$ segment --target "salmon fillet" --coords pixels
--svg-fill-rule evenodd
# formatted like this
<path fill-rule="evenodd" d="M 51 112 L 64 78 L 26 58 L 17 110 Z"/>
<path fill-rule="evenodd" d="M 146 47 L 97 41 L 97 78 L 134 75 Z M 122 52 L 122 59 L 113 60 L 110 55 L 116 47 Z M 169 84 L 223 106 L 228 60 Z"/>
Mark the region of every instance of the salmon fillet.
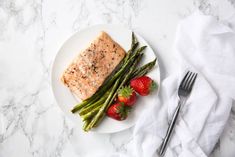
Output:
<path fill-rule="evenodd" d="M 88 48 L 87 48 L 78 55 L 67 68 L 62 75 L 61 79 L 64 84 L 78 97 L 83 100 L 84 100 L 92 96 L 99 88 L 103 84 L 106 79 L 112 72 L 117 66 L 124 57 L 126 53 L 124 49 L 118 44 L 114 41 L 112 39 L 106 32 L 101 32 L 99 36 L 90 44 Z"/>

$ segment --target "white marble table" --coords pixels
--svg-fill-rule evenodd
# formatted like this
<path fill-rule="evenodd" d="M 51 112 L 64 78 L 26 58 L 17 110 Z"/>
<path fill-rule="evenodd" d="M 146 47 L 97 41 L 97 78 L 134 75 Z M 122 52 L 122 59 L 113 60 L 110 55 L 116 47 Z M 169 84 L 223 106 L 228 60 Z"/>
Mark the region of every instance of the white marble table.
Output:
<path fill-rule="evenodd" d="M 121 152 L 131 156 L 132 136 L 132 129 L 113 134 L 106 134 L 84 133 L 80 130 L 68 119 L 64 115 L 56 104 L 50 86 L 50 71 L 53 60 L 62 43 L 75 32 L 81 29 L 91 25 L 103 23 L 109 23 L 122 24 L 127 27 L 131 28 L 143 36 L 150 44 L 159 56 L 162 74 L 162 78 L 164 78 L 173 71 L 172 64 L 173 60 L 172 53 L 172 47 L 175 31 L 179 20 L 190 14 L 197 8 L 208 14 L 215 16 L 220 20 L 229 24 L 235 29 L 235 0 L 229 0 L 144 0 L 53 0 L 2 0 L 0 3 L 0 120 L 3 128 L 0 133 L 0 157 L 81 157 L 96 156 L 103 153 Z M 228 124 L 221 138 L 211 156 L 214 157 L 235 157 L 235 104 L 234 106 Z"/>

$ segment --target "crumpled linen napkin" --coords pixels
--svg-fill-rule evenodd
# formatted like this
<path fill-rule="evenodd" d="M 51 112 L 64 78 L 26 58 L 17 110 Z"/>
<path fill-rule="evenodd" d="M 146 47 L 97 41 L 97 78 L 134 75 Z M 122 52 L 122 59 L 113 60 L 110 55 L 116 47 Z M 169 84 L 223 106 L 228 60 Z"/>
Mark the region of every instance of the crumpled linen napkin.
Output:
<path fill-rule="evenodd" d="M 174 53 L 178 67 L 173 74 L 162 81 L 159 97 L 156 104 L 153 105 L 151 109 L 145 111 L 140 117 L 134 129 L 133 135 L 135 144 L 136 156 L 141 157 L 153 157 L 158 156 L 156 152 L 160 145 L 168 127 L 168 123 L 171 119 L 178 102 L 177 90 L 181 80 L 187 70 L 195 71 L 199 74 L 191 94 L 187 102 L 182 108 L 176 127 L 164 157 L 206 157 L 211 153 L 223 130 L 230 113 L 232 103 L 235 98 L 235 32 L 227 26 L 222 24 L 213 17 L 204 15 L 199 11 L 197 11 L 181 21 L 178 27 L 174 47 Z"/>

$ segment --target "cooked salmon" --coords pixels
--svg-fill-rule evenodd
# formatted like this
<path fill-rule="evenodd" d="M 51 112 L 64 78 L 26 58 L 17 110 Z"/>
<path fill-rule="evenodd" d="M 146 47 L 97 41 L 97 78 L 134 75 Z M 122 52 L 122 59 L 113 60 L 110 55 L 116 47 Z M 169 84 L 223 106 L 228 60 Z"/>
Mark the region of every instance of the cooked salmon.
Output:
<path fill-rule="evenodd" d="M 64 84 L 78 97 L 83 100 L 84 100 L 92 96 L 99 88 L 104 82 L 107 78 L 118 65 L 124 57 L 126 53 L 124 49 L 117 43 L 105 32 L 101 32 L 99 36 L 83 51 L 76 57 L 64 72 L 61 79 Z"/>

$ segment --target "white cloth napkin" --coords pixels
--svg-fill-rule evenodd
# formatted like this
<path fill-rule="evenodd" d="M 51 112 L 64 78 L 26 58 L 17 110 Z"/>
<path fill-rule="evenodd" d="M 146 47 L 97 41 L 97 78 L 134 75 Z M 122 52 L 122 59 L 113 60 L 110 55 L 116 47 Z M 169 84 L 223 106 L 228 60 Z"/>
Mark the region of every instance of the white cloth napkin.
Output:
<path fill-rule="evenodd" d="M 176 58 L 176 65 L 179 65 L 175 73 L 162 81 L 158 103 L 154 104 L 151 109 L 144 111 L 137 123 L 134 129 L 134 137 L 136 156 L 143 157 L 153 157 L 158 156 L 156 152 L 160 145 L 168 127 L 168 123 L 171 119 L 178 102 L 177 89 L 183 76 L 188 69 L 199 74 L 190 97 L 187 102 L 183 107 L 181 111 L 180 116 L 171 140 L 165 155 L 167 157 L 207 157 L 212 151 L 222 132 L 230 113 L 232 102 L 235 98 L 235 32 L 227 26 L 220 23 L 213 17 L 204 15 L 198 11 L 181 21 L 177 30 L 174 48 L 174 54 Z"/>

